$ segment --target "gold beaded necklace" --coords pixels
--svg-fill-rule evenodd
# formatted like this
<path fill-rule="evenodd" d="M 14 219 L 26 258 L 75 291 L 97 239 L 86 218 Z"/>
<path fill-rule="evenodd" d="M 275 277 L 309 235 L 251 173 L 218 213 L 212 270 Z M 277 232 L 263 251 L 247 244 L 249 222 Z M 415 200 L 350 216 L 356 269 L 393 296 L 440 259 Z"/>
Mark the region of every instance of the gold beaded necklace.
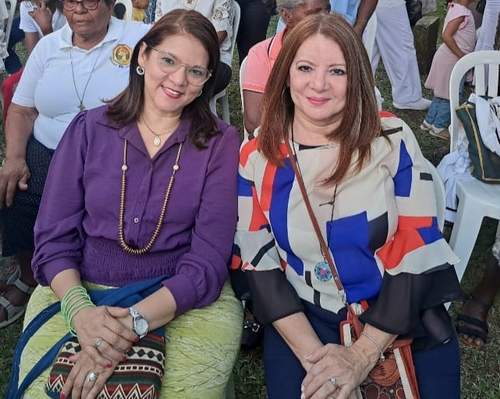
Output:
<path fill-rule="evenodd" d="M 122 249 L 126 252 L 133 255 L 142 255 L 149 252 L 157 239 L 163 225 L 163 222 L 166 215 L 167 207 L 174 182 L 176 172 L 180 169 L 179 162 L 182 148 L 182 144 L 180 142 L 174 165 L 172 167 L 172 173 L 167 186 L 159 218 L 155 229 L 148 243 L 142 248 L 134 248 L 126 243 L 124 235 L 124 219 L 125 207 L 126 185 L 126 173 L 128 169 L 127 160 L 127 148 L 128 142 L 126 139 L 124 143 L 122 171 L 119 214 L 118 237 L 119 243 Z"/>

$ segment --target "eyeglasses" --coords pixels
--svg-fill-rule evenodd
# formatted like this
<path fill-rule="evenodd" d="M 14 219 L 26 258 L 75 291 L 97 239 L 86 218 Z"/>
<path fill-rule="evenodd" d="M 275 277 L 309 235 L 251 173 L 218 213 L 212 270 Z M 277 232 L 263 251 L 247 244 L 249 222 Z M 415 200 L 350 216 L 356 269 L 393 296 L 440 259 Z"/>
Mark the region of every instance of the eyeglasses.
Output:
<path fill-rule="evenodd" d="M 171 54 L 157 49 L 153 47 L 148 45 L 149 48 L 155 51 L 159 54 L 158 63 L 159 68 L 165 73 L 174 73 L 180 69 L 181 67 L 185 67 L 185 72 L 186 78 L 189 84 L 196 86 L 202 86 L 211 76 L 211 71 L 201 66 L 193 66 L 185 64 L 180 62 Z"/>
<path fill-rule="evenodd" d="M 73 0 L 62 0 L 63 6 L 64 9 L 68 11 L 72 11 L 77 8 L 78 4 L 79 4 L 87 10 L 91 11 L 97 9 L 99 5 L 100 0 L 79 0 L 81 1 Z"/>

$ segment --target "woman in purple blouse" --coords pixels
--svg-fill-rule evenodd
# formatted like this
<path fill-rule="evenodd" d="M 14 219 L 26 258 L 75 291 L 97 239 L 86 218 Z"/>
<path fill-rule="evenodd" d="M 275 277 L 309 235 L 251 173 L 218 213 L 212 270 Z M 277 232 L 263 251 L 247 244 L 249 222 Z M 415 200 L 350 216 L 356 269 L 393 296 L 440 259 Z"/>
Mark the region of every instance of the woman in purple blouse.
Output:
<path fill-rule="evenodd" d="M 30 342 L 21 363 L 21 379 L 41 355 L 72 328 L 82 347 L 60 397 L 94 398 L 133 343 L 146 332 L 166 325 L 167 342 L 165 375 L 160 398 L 219 398 L 223 396 L 238 350 L 241 326 L 241 308 L 226 282 L 237 213 L 236 179 L 238 160 L 239 136 L 234 128 L 215 118 L 209 109 L 208 103 L 219 58 L 217 35 L 210 22 L 196 12 L 178 10 L 163 16 L 137 44 L 131 56 L 129 87 L 108 105 L 81 113 L 71 123 L 58 147 L 51 164 L 35 229 L 36 248 L 32 265 L 35 276 L 40 284 L 33 295 L 27 310 L 26 323 L 49 304 L 60 300 L 85 304 L 74 308 L 46 324 Z M 161 288 L 130 308 L 96 306 L 85 300 L 85 289 L 96 285 L 118 287 L 134 282 L 165 275 Z M 44 397 L 43 385 L 47 380 L 47 371 L 32 384 L 26 394 L 30 397 Z"/>

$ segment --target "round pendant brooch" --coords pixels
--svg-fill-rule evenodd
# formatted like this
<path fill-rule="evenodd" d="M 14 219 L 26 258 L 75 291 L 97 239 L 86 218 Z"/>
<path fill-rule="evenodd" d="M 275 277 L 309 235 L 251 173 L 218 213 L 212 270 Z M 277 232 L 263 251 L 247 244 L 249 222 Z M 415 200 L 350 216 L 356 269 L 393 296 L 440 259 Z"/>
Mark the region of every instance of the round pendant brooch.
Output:
<path fill-rule="evenodd" d="M 323 261 L 317 263 L 314 268 L 314 273 L 317 279 L 324 282 L 332 280 L 333 277 L 329 266 L 327 262 L 323 260 Z"/>

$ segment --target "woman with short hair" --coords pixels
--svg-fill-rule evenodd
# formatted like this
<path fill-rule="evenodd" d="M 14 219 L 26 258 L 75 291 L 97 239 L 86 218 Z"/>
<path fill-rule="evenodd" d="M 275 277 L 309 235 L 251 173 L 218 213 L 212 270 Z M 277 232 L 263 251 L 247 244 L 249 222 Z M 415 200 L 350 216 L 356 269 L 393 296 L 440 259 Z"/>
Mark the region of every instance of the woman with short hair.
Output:
<path fill-rule="evenodd" d="M 433 182 L 413 133 L 403 121 L 391 115 L 378 116 L 370 63 L 360 38 L 341 16 L 318 14 L 306 18 L 290 32 L 274 65 L 266 88 L 263 119 L 257 137 L 244 144 L 240 150 L 239 211 L 233 265 L 242 269 L 248 278 L 256 317 L 264 323 L 264 364 L 269 398 L 347 398 L 362 383 L 397 336 L 413 338 L 412 352 L 421 398 L 459 398 L 460 375 L 458 344 L 448 315 L 443 304 L 460 296 L 460 289 L 453 265 L 458 260 L 438 229 Z M 351 346 L 340 346 L 340 323 L 345 320 L 348 307 L 357 312 L 364 325 L 361 335 Z"/>

